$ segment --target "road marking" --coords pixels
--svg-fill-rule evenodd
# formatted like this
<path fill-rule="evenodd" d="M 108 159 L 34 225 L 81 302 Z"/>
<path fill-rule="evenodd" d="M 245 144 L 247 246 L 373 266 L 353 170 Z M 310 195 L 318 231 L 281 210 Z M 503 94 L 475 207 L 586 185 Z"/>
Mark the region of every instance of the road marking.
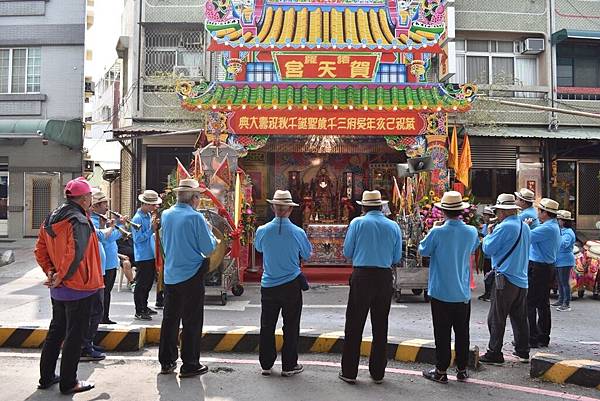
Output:
<path fill-rule="evenodd" d="M 204 310 L 233 311 L 244 311 L 248 308 L 261 308 L 261 304 L 250 304 L 249 300 L 244 301 L 228 301 L 226 306 L 205 304 Z M 347 305 L 345 304 L 304 304 L 302 309 L 346 309 Z M 112 301 L 110 306 L 129 306 L 134 307 L 134 301 Z M 407 309 L 409 306 L 402 304 L 392 304 L 390 309 Z"/>
<path fill-rule="evenodd" d="M 568 393 L 510 384 L 470 378 L 467 382 L 459 385 L 478 385 L 486 387 L 491 387 L 506 390 L 518 391 L 524 393 L 551 397 L 564 400 L 585 401 L 600 401 L 600 399 L 586 396 Z M 258 370 L 258 359 L 238 359 L 207 357 L 202 357 L 201 361 L 205 363 L 221 363 L 245 365 L 256 365 Z M 158 360 L 156 356 L 116 356 L 108 355 L 105 360 L 112 360 L 116 361 L 123 360 L 146 362 L 150 361 L 158 364 Z M 19 353 L 15 352 L 0 352 L 0 357 L 9 358 L 39 359 L 41 354 L 36 352 Z M 300 363 L 306 366 L 315 366 L 338 369 L 340 368 L 340 364 L 335 362 L 302 360 Z M 386 373 L 421 377 L 423 372 L 414 370 L 395 368 L 386 368 Z M 359 365 L 359 370 L 369 370 L 368 366 L 364 365 Z M 449 375 L 449 380 L 456 381 L 456 377 Z M 281 361 L 276 361 L 275 364 L 280 365 Z"/>

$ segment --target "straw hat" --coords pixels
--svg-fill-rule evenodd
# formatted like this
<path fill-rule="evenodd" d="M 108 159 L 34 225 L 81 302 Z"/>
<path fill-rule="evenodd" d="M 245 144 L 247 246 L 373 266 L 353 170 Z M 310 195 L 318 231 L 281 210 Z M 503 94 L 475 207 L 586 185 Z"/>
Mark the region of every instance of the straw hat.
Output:
<path fill-rule="evenodd" d="M 162 203 L 162 199 L 161 199 L 156 191 L 150 190 L 145 190 L 142 194 L 138 196 L 138 200 L 143 203 L 153 205 L 159 205 Z"/>
<path fill-rule="evenodd" d="M 178 186 L 179 187 L 173 188 L 174 193 L 175 192 L 195 192 L 202 193 L 207 191 L 207 188 L 203 186 L 201 187 L 196 179 L 181 179 Z"/>
<path fill-rule="evenodd" d="M 444 193 L 440 202 L 435 204 L 435 208 L 436 207 L 443 210 L 453 210 L 458 211 L 466 209 L 470 207 L 470 204 L 462 201 L 463 197 L 459 192 L 455 191 L 449 191 Z"/>
<path fill-rule="evenodd" d="M 290 192 L 286 190 L 276 190 L 272 200 L 267 199 L 267 202 L 274 205 L 293 206 L 299 206 L 298 204 L 294 203 Z"/>
<path fill-rule="evenodd" d="M 494 211 L 493 206 L 485 206 L 483 212 L 484 215 L 488 215 L 495 216 L 495 212 Z"/>
<path fill-rule="evenodd" d="M 546 211 L 550 213 L 557 214 L 559 210 L 559 203 L 556 201 L 552 199 L 548 198 L 542 198 L 537 206 L 538 208 Z"/>
<path fill-rule="evenodd" d="M 557 218 L 563 220 L 568 220 L 573 221 L 574 219 L 572 216 L 571 212 L 566 210 L 558 210 L 557 214 Z"/>
<path fill-rule="evenodd" d="M 370 191 L 367 190 L 363 192 L 361 201 L 357 201 L 358 204 L 362 206 L 381 206 L 389 202 L 386 200 L 382 200 L 380 191 L 376 190 Z"/>
<path fill-rule="evenodd" d="M 496 204 L 492 207 L 495 209 L 510 210 L 517 210 L 521 209 L 520 207 L 516 205 L 516 200 L 515 195 L 511 194 L 503 193 L 503 194 L 498 195 Z"/>
<path fill-rule="evenodd" d="M 533 203 L 535 200 L 535 193 L 532 191 L 526 188 L 521 188 L 519 191 L 514 193 L 516 197 L 526 202 Z"/>
<path fill-rule="evenodd" d="M 92 195 L 92 205 L 96 205 L 96 204 L 104 202 L 108 202 L 109 200 L 103 192 L 98 190 L 99 191 L 94 191 Z"/>

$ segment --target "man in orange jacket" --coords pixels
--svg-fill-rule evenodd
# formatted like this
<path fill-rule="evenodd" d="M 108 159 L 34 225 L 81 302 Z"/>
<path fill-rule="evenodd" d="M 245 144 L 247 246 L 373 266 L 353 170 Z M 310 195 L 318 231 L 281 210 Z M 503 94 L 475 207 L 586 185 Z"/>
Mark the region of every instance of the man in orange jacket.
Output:
<path fill-rule="evenodd" d="M 99 250 L 99 246 L 94 227 L 86 211 L 90 208 L 92 200 L 92 188 L 86 180 L 80 177 L 67 183 L 65 190 L 66 202 L 49 215 L 40 229 L 34 253 L 38 263 L 46 274 L 48 279 L 45 283 L 50 289 L 52 304 L 52 318 L 41 356 L 39 388 L 46 389 L 59 382 L 62 394 L 72 394 L 91 390 L 95 384 L 77 380 L 77 370 L 83 338 L 89 326 L 91 302 L 93 295 L 104 287 Z M 59 377 L 54 373 L 62 344 L 63 349 Z"/>

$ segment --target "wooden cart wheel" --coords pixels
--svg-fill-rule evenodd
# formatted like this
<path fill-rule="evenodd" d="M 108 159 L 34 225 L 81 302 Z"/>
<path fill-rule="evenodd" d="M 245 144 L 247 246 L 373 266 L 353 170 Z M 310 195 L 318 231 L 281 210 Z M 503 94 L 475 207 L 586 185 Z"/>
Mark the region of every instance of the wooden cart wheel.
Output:
<path fill-rule="evenodd" d="M 423 292 L 423 290 L 421 289 L 413 289 L 411 290 L 414 295 L 421 295 Z"/>
<path fill-rule="evenodd" d="M 227 293 L 221 293 L 221 305 L 224 306 L 227 304 Z"/>
<path fill-rule="evenodd" d="M 232 287 L 232 294 L 235 296 L 241 296 L 244 292 L 244 288 L 242 285 L 238 284 L 237 284 Z"/>
<path fill-rule="evenodd" d="M 578 296 L 579 298 L 583 298 L 584 294 L 585 294 L 585 290 L 579 290 L 578 292 Z"/>

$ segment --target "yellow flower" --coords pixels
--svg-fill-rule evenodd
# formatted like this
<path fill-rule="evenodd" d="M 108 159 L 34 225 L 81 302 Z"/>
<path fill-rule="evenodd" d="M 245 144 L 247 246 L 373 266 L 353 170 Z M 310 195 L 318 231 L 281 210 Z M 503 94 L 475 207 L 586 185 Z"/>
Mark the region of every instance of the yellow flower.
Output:
<path fill-rule="evenodd" d="M 429 196 L 431 197 L 435 196 L 435 192 L 432 190 L 429 191 Z"/>
<path fill-rule="evenodd" d="M 435 202 L 440 202 L 440 198 L 436 196 L 434 199 Z"/>

